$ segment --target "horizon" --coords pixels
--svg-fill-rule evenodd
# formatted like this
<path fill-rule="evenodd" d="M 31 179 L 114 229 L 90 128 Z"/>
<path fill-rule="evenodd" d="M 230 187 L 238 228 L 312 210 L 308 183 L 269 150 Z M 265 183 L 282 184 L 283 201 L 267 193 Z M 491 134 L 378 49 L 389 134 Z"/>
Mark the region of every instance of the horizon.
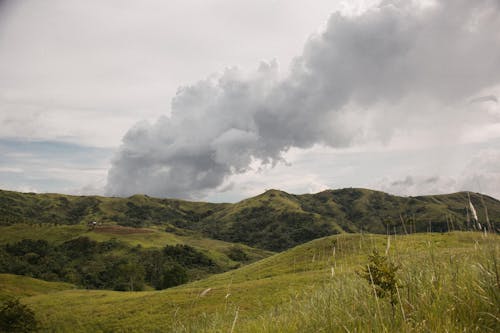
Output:
<path fill-rule="evenodd" d="M 98 197 L 107 198 L 128 199 L 137 196 L 143 196 L 155 199 L 177 200 L 191 202 L 200 202 L 218 204 L 234 204 L 263 195 L 269 192 L 275 191 L 295 196 L 316 195 L 325 192 L 332 192 L 352 189 L 353 190 L 367 191 L 384 193 L 393 196 L 405 198 L 425 197 L 436 196 L 443 196 L 466 193 L 471 193 L 492 198 L 497 201 L 500 201 L 500 199 L 483 193 L 470 191 L 461 191 L 446 193 L 427 193 L 414 196 L 412 195 L 400 195 L 369 188 L 351 187 L 345 187 L 343 188 L 334 188 L 326 189 L 313 193 L 292 193 L 282 190 L 273 188 L 264 190 L 264 191 L 253 196 L 246 197 L 236 201 L 217 201 L 193 200 L 171 197 L 157 197 L 142 193 L 138 193 L 127 196 L 113 196 L 94 194 L 85 195 L 75 194 L 69 194 L 53 192 L 26 192 L 9 190 L 0 188 L 0 191 L 12 192 L 24 194 L 47 195 L 58 195 L 78 197 Z"/>

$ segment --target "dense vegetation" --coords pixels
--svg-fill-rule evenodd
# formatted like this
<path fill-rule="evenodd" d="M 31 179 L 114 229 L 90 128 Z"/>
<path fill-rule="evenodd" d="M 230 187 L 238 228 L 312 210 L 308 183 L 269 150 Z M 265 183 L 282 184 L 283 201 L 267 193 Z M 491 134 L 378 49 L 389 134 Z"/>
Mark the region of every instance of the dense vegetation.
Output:
<path fill-rule="evenodd" d="M 31 309 L 24 304 L 20 303 L 18 299 L 8 299 L 0 304 L 0 332 L 14 332 L 18 333 L 31 332 L 37 330 L 37 324 L 34 313 Z"/>
<path fill-rule="evenodd" d="M 0 273 L 8 273 L 29 276 L 49 281 L 62 281 L 70 283 L 89 289 L 104 289 L 128 291 L 143 290 L 147 284 L 156 289 L 163 289 L 184 283 L 202 273 L 209 274 L 222 271 L 214 261 L 201 252 L 188 245 L 166 246 L 162 249 L 143 249 L 139 247 L 129 247 L 116 240 L 97 242 L 85 237 L 79 237 L 67 241 L 59 245 L 54 245 L 44 240 L 33 240 L 27 239 L 11 244 L 7 244 L 0 247 Z"/>
<path fill-rule="evenodd" d="M 471 230 L 466 221 L 468 200 L 466 192 L 444 195 L 409 197 L 399 197 L 376 191 L 349 188 L 340 190 L 328 190 L 316 194 L 294 195 L 275 190 L 270 190 L 258 196 L 233 204 L 218 204 L 154 198 L 143 195 L 137 195 L 127 198 L 83 197 L 52 194 L 40 194 L 0 191 L 0 225 L 11 225 L 19 223 L 68 225 L 83 224 L 93 221 L 101 223 L 135 227 L 160 226 L 169 232 L 179 235 L 189 235 L 193 232 L 201 232 L 207 237 L 233 242 L 239 242 L 252 246 L 274 251 L 280 251 L 319 237 L 345 232 L 397 233 L 402 234 L 431 231 L 440 232 L 455 230 Z M 481 221 L 485 221 L 487 211 L 493 224 L 500 222 L 500 200 L 471 192 L 470 197 Z"/>

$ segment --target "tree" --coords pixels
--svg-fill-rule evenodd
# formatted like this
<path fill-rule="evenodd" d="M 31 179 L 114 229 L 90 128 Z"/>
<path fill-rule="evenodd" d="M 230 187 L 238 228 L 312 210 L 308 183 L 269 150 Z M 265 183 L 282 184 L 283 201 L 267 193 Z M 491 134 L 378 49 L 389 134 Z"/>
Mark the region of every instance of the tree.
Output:
<path fill-rule="evenodd" d="M 161 285 L 156 289 L 163 289 L 179 285 L 188 282 L 188 277 L 186 269 L 180 265 L 176 263 L 166 264 L 163 269 Z"/>
<path fill-rule="evenodd" d="M 123 284 L 114 288 L 117 290 L 134 291 L 138 291 L 143 290 L 144 286 L 144 276 L 145 274 L 143 266 L 142 266 L 137 263 L 125 263 L 127 264 L 122 264 L 118 266 L 118 268 L 120 275 L 124 280 Z"/>
<path fill-rule="evenodd" d="M 18 299 L 11 299 L 6 301 L 0 305 L 0 332 L 31 332 L 37 330 L 37 324 L 34 313 L 29 307 L 21 303 L 20 303 Z"/>

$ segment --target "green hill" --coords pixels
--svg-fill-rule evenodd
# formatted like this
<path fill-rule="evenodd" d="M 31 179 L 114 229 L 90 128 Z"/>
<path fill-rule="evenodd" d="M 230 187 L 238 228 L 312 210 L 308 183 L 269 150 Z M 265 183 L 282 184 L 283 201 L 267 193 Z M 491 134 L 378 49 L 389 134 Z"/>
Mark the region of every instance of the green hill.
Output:
<path fill-rule="evenodd" d="M 0 275 L 0 301 L 17 296 L 34 311 L 43 331 L 106 332 L 111 331 L 170 332 L 355 332 L 370 331 L 377 332 L 498 331 L 500 327 L 499 235 L 458 231 L 471 229 L 467 224 L 468 193 L 412 197 L 401 197 L 364 189 L 327 190 L 316 194 L 295 195 L 273 190 L 234 204 L 218 204 L 154 198 L 138 194 L 129 198 L 112 198 L 23 193 L 0 191 L 0 273 L 17 273 Z M 374 287 L 359 274 L 367 264 L 372 250 L 378 250 L 397 266 L 397 300 L 392 303 L 374 293 Z M 500 201 L 490 197 L 470 192 L 470 199 L 477 210 L 480 223 L 486 222 L 486 208 L 491 224 L 498 226 L 500 218 Z M 87 226 L 90 221 L 98 221 L 97 226 Z M 269 249 L 283 252 L 274 255 Z"/>
<path fill-rule="evenodd" d="M 23 276 L 8 274 L 0 274 L 0 301 L 12 297 L 25 297 L 51 293 L 64 290 L 76 289 L 76 286 L 68 283 L 58 282 L 50 282 Z"/>
<path fill-rule="evenodd" d="M 176 235 L 157 228 L 134 228 L 115 225 L 98 226 L 91 229 L 82 225 L 15 224 L 13 225 L 0 227 L 0 273 L 8 273 L 29 276 L 50 281 L 62 281 L 71 283 L 83 288 L 98 289 L 127 290 L 162 289 L 201 278 L 241 266 L 269 256 L 272 252 L 232 243 L 207 238 L 191 231 L 189 235 Z"/>
<path fill-rule="evenodd" d="M 295 195 L 276 190 L 270 190 L 258 196 L 233 204 L 219 204 L 155 198 L 143 195 L 137 195 L 127 198 L 110 198 L 95 196 L 73 196 L 53 194 L 40 194 L 0 191 L 0 225 L 14 225 L 20 223 L 62 225 L 83 225 L 94 220 L 107 225 L 114 224 L 130 227 L 154 227 L 163 228 L 173 235 L 184 236 L 201 233 L 207 237 L 226 241 L 243 243 L 250 246 L 275 251 L 280 251 L 319 237 L 346 232 L 396 233 L 402 234 L 431 231 L 466 230 L 470 229 L 466 222 L 468 200 L 465 192 L 443 195 L 408 197 L 400 197 L 377 191 L 349 188 L 337 190 L 329 190 L 314 194 Z M 500 222 L 500 201 L 485 195 L 470 193 L 471 201 L 478 212 L 479 219 L 483 224 L 486 219 L 486 208 L 492 224 Z"/>
<path fill-rule="evenodd" d="M 121 225 L 137 227 L 155 225 L 161 225 L 178 221 L 198 221 L 216 210 L 224 208 L 225 204 L 200 203 L 177 200 L 152 198 L 145 195 L 135 195 L 128 198 L 112 198 L 97 196 L 76 196 L 56 194 L 46 194 L 24 193 L 0 190 L 0 225 L 9 225 L 23 222 L 36 224 L 40 223 L 63 224 L 84 224 L 96 220 L 102 223 L 117 223 Z"/>
<path fill-rule="evenodd" d="M 497 331 L 500 327 L 500 292 L 498 264 L 500 239 L 496 235 L 457 232 L 442 234 L 416 234 L 404 236 L 390 236 L 363 234 L 341 234 L 315 240 L 241 268 L 191 283 L 162 291 L 126 292 L 70 290 L 21 298 L 21 301 L 32 308 L 41 324 L 42 331 L 104 332 L 112 331 L 163 332 L 353 332 L 420 332 Z M 368 256 L 375 248 L 382 254 L 387 253 L 388 259 L 400 267 L 397 274 L 399 288 L 397 304 L 393 308 L 387 299 L 375 296 L 371 284 L 357 274 L 368 263 Z"/>

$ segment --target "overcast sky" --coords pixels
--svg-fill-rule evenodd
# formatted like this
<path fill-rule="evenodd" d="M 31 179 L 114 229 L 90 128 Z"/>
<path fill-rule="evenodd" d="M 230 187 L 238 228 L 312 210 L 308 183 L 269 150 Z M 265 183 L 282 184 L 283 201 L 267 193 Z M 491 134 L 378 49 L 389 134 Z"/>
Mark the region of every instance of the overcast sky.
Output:
<path fill-rule="evenodd" d="M 366 187 L 404 195 L 445 193 L 463 190 L 480 191 L 500 199 L 500 4 L 499 0 L 381 1 L 223 0 L 145 1 L 0 0 L 0 188 L 12 190 L 126 196 L 139 192 L 155 196 L 214 201 L 236 201 L 273 187 L 294 193 L 317 192 L 327 188 Z"/>

